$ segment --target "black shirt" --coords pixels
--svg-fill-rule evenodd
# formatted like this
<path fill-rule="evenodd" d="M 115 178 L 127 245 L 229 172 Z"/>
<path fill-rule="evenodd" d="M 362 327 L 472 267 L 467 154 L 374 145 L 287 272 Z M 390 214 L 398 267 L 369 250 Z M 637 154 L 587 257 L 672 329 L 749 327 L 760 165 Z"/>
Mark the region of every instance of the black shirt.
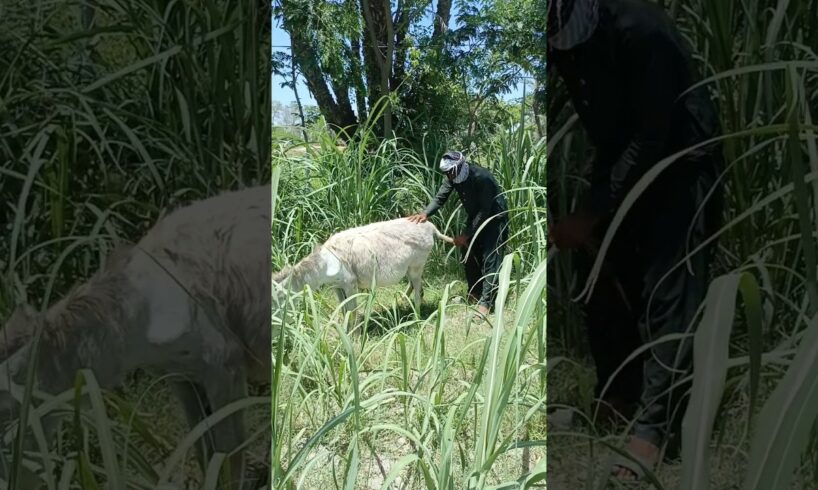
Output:
<path fill-rule="evenodd" d="M 589 40 L 569 50 L 549 50 L 547 61 L 557 70 L 565 84 L 579 118 L 596 150 L 592 166 L 591 185 L 588 208 L 597 215 L 604 216 L 612 214 L 635 183 L 654 164 L 678 151 L 717 136 L 719 129 L 718 116 L 704 85 L 680 97 L 696 81 L 688 47 L 668 16 L 658 6 L 642 0 L 608 0 L 599 4 L 599 25 Z M 672 172 L 679 172 L 678 165 L 688 165 L 681 172 L 698 171 L 699 160 L 710 164 L 709 160 L 696 158 L 720 146 L 712 145 L 671 166 Z M 675 180 L 669 177 L 656 182 L 658 187 Z"/>
<path fill-rule="evenodd" d="M 484 221 L 497 215 L 491 222 L 498 224 L 507 220 L 507 206 L 505 198 L 502 194 L 502 190 L 493 175 L 486 169 L 469 162 L 469 174 L 465 181 L 459 184 L 455 184 L 445 177 L 437 194 L 423 212 L 430 217 L 445 204 L 453 190 L 457 192 L 467 216 L 466 230 L 465 234 L 472 237 Z"/>

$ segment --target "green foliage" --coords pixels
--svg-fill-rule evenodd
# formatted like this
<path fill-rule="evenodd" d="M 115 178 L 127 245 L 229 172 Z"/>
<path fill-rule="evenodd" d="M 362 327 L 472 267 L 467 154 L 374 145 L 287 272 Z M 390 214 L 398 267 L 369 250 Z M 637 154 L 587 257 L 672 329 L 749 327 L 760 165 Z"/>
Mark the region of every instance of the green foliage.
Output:
<path fill-rule="evenodd" d="M 450 138 L 462 132 L 468 123 L 468 114 L 465 109 L 469 103 L 469 94 L 465 93 L 462 86 L 462 77 L 458 75 L 453 77 L 448 67 L 452 67 L 453 63 L 445 58 L 442 53 L 427 46 L 416 48 L 410 48 L 408 53 L 409 63 L 406 79 L 399 88 L 399 103 L 396 108 L 400 133 L 413 138 L 433 132 L 438 132 Z"/>
<path fill-rule="evenodd" d="M 496 131 L 495 127 L 487 128 L 484 106 L 503 107 L 501 100 L 531 67 L 540 66 L 542 59 L 531 36 L 537 24 L 533 1 L 489 3 L 471 0 L 458 3 L 458 17 L 450 20 L 450 30 L 438 33 L 424 22 L 424 12 L 440 6 L 428 0 L 398 2 L 390 12 L 395 20 L 390 38 L 383 25 L 373 29 L 378 36 L 379 50 L 383 53 L 392 47 L 393 57 L 382 61 L 388 65 L 389 80 L 384 82 L 381 72 L 381 61 L 366 54 L 370 29 L 366 16 L 376 17 L 382 5 L 376 2 L 326 2 L 311 0 L 283 0 L 277 4 L 276 15 L 288 31 L 298 30 L 295 40 L 304 40 L 304 47 L 294 44 L 300 71 L 313 87 L 332 87 L 335 96 L 317 97 L 322 115 L 334 125 L 347 106 L 355 106 L 358 123 L 363 123 L 374 109 L 374 102 L 387 94 L 390 98 L 389 112 L 395 132 L 416 149 L 429 134 L 440 133 L 449 138 L 466 133 L 466 145 Z M 380 121 L 372 121 L 380 137 L 383 129 Z M 390 94 L 381 92 L 381 82 L 386 84 Z"/>
<path fill-rule="evenodd" d="M 180 2 L 166 12 L 166 28 L 157 35 L 147 17 L 152 7 L 135 10 L 123 4 L 99 14 L 97 27 L 86 29 L 66 18 L 68 12 L 79 12 L 85 2 L 67 1 L 43 5 L 41 31 L 22 21 L 29 8 L 24 1 L 4 7 L 3 25 L 4 51 L 0 89 L 4 95 L 0 132 L 5 135 L 0 152 L 5 177 L 0 191 L 4 201 L 18 203 L 18 208 L 5 207 L 3 223 L 15 223 L 11 240 L 3 243 L 0 255 L 11 259 L 3 265 L 6 279 L 32 278 L 36 283 L 17 286 L 45 293 L 44 273 L 48 264 L 60 290 L 68 285 L 61 281 L 77 272 L 86 273 L 112 241 L 138 235 L 164 206 L 212 194 L 217 189 L 263 181 L 269 172 L 257 156 L 266 153 L 269 115 L 257 109 L 270 95 L 259 74 L 268 74 L 256 51 L 242 44 L 259 41 L 252 18 L 239 9 L 199 9 Z M 93 246 L 70 250 L 90 236 Z M 93 35 L 103 36 L 106 42 L 88 44 Z M 66 250 L 65 262 L 50 260 Z M 51 239 L 47 246 L 20 253 Z M 129 42 L 117 41 L 123 35 Z"/>

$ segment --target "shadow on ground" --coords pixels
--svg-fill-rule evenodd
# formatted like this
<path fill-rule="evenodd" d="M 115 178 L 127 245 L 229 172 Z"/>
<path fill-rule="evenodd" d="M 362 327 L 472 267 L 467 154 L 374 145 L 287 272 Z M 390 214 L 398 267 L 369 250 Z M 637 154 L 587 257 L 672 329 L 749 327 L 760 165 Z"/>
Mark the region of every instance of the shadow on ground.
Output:
<path fill-rule="evenodd" d="M 380 305 L 376 304 L 373 308 L 367 330 L 367 334 L 371 336 L 379 337 L 385 334 L 391 329 L 398 325 L 406 332 L 414 332 L 427 319 L 438 312 L 439 306 L 439 302 L 424 301 L 421 305 L 420 314 L 416 315 L 413 304 L 398 300 L 398 302 L 390 306 Z"/>

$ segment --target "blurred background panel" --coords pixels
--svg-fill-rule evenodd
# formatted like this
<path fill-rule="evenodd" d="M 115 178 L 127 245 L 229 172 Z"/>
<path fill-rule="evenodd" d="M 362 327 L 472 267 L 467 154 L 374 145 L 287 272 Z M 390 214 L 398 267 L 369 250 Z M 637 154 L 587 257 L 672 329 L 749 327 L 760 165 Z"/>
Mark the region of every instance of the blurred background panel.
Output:
<path fill-rule="evenodd" d="M 118 246 L 137 242 L 162 217 L 180 207 L 229 191 L 270 184 L 270 59 L 271 7 L 268 2 L 67 0 L 36 2 L 9 0 L 0 5 L 0 176 L 0 227 L 0 316 L 4 321 L 5 343 L 12 333 L 9 318 L 17 305 L 30 304 L 36 312 L 52 307 L 99 270 Z M 97 389 L 89 379 L 75 378 L 105 404 L 73 414 L 73 386 L 66 393 L 68 403 L 56 412 L 62 423 L 57 439 L 20 452 L 19 416 L 28 413 L 42 418 L 43 401 L 35 390 L 17 415 L 4 417 L 2 454 L 4 477 L 14 479 L 14 488 L 93 488 L 118 484 L 117 488 L 155 488 L 165 474 L 177 488 L 214 488 L 223 456 L 215 457 L 207 468 L 197 468 L 194 447 L 203 434 L 189 426 L 171 389 L 172 373 L 136 370 L 114 389 Z M 269 465 L 269 387 L 264 383 L 252 388 L 242 412 L 247 416 L 247 445 L 236 449 L 249 460 L 244 478 L 266 479 Z M 269 267 L 269 222 L 259 229 L 262 261 L 259 270 Z M 24 386 L 35 387 L 35 368 Z M 36 423 L 25 430 L 29 438 L 36 433 Z M 260 291 L 270 287 L 266 280 L 257 284 Z M 262 198 L 265 213 L 270 198 Z"/>

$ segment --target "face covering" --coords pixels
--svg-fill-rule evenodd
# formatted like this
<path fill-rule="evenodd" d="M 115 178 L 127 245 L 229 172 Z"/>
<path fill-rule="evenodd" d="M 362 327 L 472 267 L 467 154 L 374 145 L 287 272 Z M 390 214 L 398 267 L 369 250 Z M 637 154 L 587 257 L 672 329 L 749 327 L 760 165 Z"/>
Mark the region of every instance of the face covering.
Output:
<path fill-rule="evenodd" d="M 469 172 L 469 164 L 464 162 L 460 167 L 459 171 L 457 175 L 453 181 L 455 184 L 459 184 L 463 182 L 468 178 Z"/>
<path fill-rule="evenodd" d="M 460 184 L 468 178 L 469 170 L 469 166 L 461 152 L 451 151 L 443 155 L 439 167 L 441 171 L 447 174 L 454 169 L 457 169 L 457 174 L 452 181 L 457 184 Z"/>

